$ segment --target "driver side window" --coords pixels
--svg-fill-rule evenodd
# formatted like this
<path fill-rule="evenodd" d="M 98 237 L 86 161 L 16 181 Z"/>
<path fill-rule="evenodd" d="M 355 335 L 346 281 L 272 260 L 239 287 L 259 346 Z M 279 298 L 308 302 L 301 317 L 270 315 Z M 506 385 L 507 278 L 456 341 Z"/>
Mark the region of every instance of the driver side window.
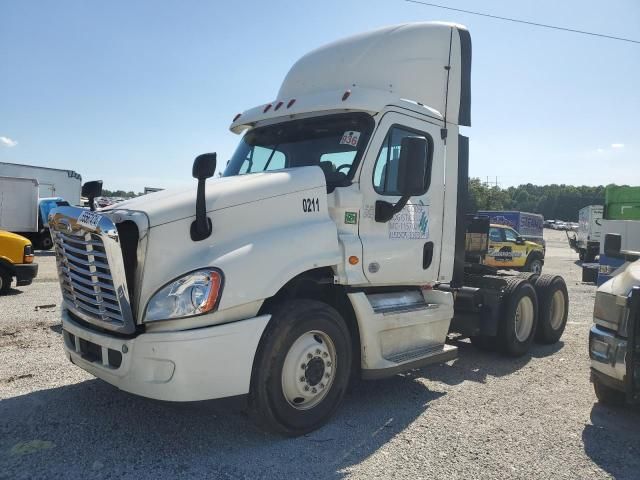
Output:
<path fill-rule="evenodd" d="M 513 242 L 515 243 L 517 240 L 517 233 L 510 229 L 505 229 L 505 233 L 506 241 Z"/>
<path fill-rule="evenodd" d="M 427 138 L 427 159 L 431 154 L 432 147 L 431 137 L 425 133 L 413 131 L 397 126 L 392 126 L 388 132 L 378 155 L 374 169 L 373 182 L 374 188 L 376 192 L 382 195 L 396 196 L 400 194 L 398 187 L 398 169 L 401 149 L 402 139 L 406 137 L 414 137 L 418 136 Z M 430 176 L 430 169 L 428 169 L 427 176 Z M 429 178 L 427 178 L 426 185 L 429 185 Z"/>
<path fill-rule="evenodd" d="M 496 242 L 502 242 L 502 236 L 501 229 L 493 227 L 490 228 L 489 236 L 491 241 Z"/>

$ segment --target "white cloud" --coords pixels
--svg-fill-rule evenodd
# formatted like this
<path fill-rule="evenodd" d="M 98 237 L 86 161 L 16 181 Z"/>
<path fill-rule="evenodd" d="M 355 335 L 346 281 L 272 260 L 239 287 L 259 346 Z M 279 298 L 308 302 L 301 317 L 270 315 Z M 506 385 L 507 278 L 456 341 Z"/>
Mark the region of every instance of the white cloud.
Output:
<path fill-rule="evenodd" d="M 605 150 L 602 148 L 598 148 L 597 151 L 599 153 L 603 153 Z"/>
<path fill-rule="evenodd" d="M 613 143 L 612 145 L 611 143 L 611 148 L 615 149 L 619 149 L 624 148 L 624 144 L 620 143 Z"/>
<path fill-rule="evenodd" d="M 0 145 L 7 147 L 15 147 L 18 143 L 18 142 L 8 137 L 4 136 L 0 136 Z"/>

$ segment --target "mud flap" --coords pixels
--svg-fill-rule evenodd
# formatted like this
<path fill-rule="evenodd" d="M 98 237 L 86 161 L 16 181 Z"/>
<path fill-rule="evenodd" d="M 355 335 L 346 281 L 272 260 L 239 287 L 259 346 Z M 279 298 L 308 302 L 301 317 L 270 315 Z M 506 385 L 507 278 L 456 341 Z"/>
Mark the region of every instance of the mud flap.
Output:
<path fill-rule="evenodd" d="M 629 403 L 640 404 L 640 287 L 636 286 L 632 290 L 629 300 L 628 339 L 626 365 L 626 375 L 625 382 L 627 400 Z"/>

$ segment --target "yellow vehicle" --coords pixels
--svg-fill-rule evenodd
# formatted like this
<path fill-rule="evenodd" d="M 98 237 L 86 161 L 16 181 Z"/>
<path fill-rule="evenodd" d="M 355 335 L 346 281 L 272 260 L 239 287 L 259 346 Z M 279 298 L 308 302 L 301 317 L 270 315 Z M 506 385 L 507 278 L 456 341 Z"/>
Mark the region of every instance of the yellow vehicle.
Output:
<path fill-rule="evenodd" d="M 512 228 L 504 225 L 490 224 L 488 252 L 485 257 L 484 262 L 486 265 L 502 269 L 512 269 L 540 273 L 544 263 L 544 246 L 524 239 Z"/>
<path fill-rule="evenodd" d="M 15 276 L 17 286 L 29 285 L 36 276 L 38 269 L 38 265 L 34 263 L 34 259 L 32 243 L 26 238 L 16 234 L 0 230 L 0 294 L 6 294 L 10 289 L 12 280 Z"/>

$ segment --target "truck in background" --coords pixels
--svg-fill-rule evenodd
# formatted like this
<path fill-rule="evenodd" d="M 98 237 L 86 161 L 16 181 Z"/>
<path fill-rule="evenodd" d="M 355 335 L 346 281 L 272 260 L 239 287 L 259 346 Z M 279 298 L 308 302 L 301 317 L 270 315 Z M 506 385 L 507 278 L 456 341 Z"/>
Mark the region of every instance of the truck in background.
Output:
<path fill-rule="evenodd" d="M 310 52 L 293 65 L 274 100 L 234 116 L 229 130 L 243 136 L 222 177 L 209 180 L 217 170 L 215 153 L 197 156 L 191 169 L 198 187 L 163 191 L 126 201 L 97 212 L 74 207 L 59 207 L 50 214 L 62 294 L 62 340 L 66 355 L 75 365 L 128 392 L 157 399 L 185 402 L 247 394 L 250 415 L 264 428 L 288 435 L 301 435 L 322 426 L 336 411 L 353 377 L 375 379 L 453 359 L 458 348 L 445 342 L 450 330 L 470 339 L 480 348 L 497 349 L 509 356 L 525 356 L 534 342 L 557 343 L 565 329 L 569 305 L 566 285 L 561 276 L 528 274 L 524 276 L 487 274 L 467 262 L 466 233 L 474 229 L 478 257 L 487 252 L 489 225 L 487 217 L 467 223 L 465 215 L 469 175 L 468 138 L 459 134 L 459 126 L 470 126 L 471 39 L 462 25 L 441 22 L 396 25 L 344 39 Z M 92 208 L 102 184 L 89 181 L 82 189 Z"/>
<path fill-rule="evenodd" d="M 72 170 L 68 170 L 37 166 L 0 162 L 0 176 L 18 177 L 36 179 L 39 185 L 39 198 L 61 197 L 72 205 L 80 205 L 80 195 L 82 179 L 80 175 Z"/>
<path fill-rule="evenodd" d="M 580 209 L 579 214 L 578 231 L 573 235 L 566 234 L 571 248 L 578 253 L 580 260 L 586 262 L 593 262 L 600 252 L 600 244 L 604 207 L 601 205 L 590 205 Z"/>
<path fill-rule="evenodd" d="M 492 224 L 502 225 L 510 227 L 526 240 L 536 243 L 544 247 L 545 243 L 543 236 L 544 224 L 544 217 L 539 214 L 515 211 L 478 211 L 476 215 L 488 216 Z"/>
<path fill-rule="evenodd" d="M 39 191 L 38 181 L 32 178 L 10 177 L 0 176 L 0 229 L 12 232 L 37 232 L 38 228 L 38 213 Z"/>
<path fill-rule="evenodd" d="M 49 212 L 56 207 L 70 205 L 67 201 L 60 197 L 46 198 L 39 198 L 39 185 L 38 180 L 18 177 L 0 177 L 0 229 L 22 235 L 31 241 L 34 248 L 40 250 L 48 250 L 54 245 L 49 230 L 48 219 Z"/>
<path fill-rule="evenodd" d="M 604 254 L 609 258 L 618 259 L 623 266 L 614 277 L 609 279 L 598 288 L 594 304 L 593 323 L 589 337 L 589 351 L 591 362 L 591 378 L 597 398 L 601 402 L 606 404 L 621 405 L 625 403 L 640 404 L 640 251 L 633 251 L 624 248 L 624 234 L 606 233 L 603 245 Z"/>
<path fill-rule="evenodd" d="M 4 230 L 0 230 L 0 295 L 6 294 L 10 290 L 13 278 L 16 278 L 16 286 L 23 286 L 31 284 L 38 271 L 38 265 L 34 261 L 33 248 L 31 243 L 27 238 Z"/>

